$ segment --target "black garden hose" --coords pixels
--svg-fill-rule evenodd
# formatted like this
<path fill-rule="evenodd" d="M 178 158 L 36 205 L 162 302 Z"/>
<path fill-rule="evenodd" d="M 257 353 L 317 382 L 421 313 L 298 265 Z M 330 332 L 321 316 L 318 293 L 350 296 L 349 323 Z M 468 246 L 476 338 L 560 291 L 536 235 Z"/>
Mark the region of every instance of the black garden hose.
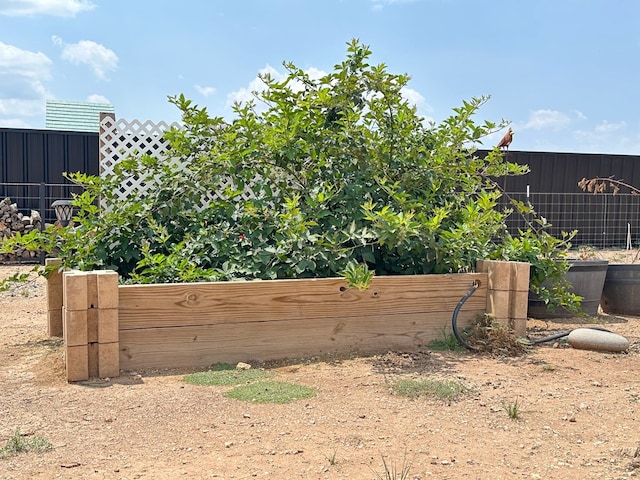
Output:
<path fill-rule="evenodd" d="M 457 318 L 460 310 L 464 304 L 473 294 L 479 286 L 479 281 L 474 281 L 471 288 L 469 290 L 459 301 L 454 310 L 452 317 L 452 330 L 456 339 L 458 344 L 471 351 L 479 351 L 479 349 L 467 343 L 460 334 L 457 327 Z M 528 340 L 530 345 L 534 345 L 555 340 L 569 335 L 574 330 L 567 330 L 569 331 L 562 332 L 538 339 L 532 340 Z M 611 331 L 600 327 L 588 327 L 588 328 L 601 331 L 609 332 Z"/>
<path fill-rule="evenodd" d="M 479 286 L 479 281 L 474 281 L 471 288 L 469 290 L 460 300 L 456 306 L 453 313 L 452 318 L 452 330 L 457 341 L 462 346 L 468 350 L 473 351 L 477 351 L 479 349 L 469 344 L 463 339 L 458 330 L 457 325 L 457 317 L 461 308 L 471 295 L 476 291 Z"/>
<path fill-rule="evenodd" d="M 528 340 L 530 345 L 534 345 L 546 342 L 555 340 L 569 335 L 573 330 L 569 330 L 555 334 L 545 337 L 538 339 L 532 340 Z M 585 328 L 612 333 L 611 331 L 601 327 L 583 327 Z"/>

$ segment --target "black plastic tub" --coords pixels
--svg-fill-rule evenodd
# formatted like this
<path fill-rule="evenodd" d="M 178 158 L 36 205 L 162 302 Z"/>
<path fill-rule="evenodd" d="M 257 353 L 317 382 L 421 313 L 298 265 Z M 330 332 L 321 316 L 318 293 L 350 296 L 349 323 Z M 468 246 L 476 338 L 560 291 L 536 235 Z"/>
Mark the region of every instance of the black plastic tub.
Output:
<path fill-rule="evenodd" d="M 601 298 L 601 306 L 604 312 L 610 314 L 614 314 L 640 316 L 640 264 L 611 264 L 608 268 Z"/>
<path fill-rule="evenodd" d="M 598 307 L 600 303 L 606 276 L 609 265 L 607 260 L 596 259 L 590 260 L 568 259 L 571 264 L 570 270 L 566 273 L 566 280 L 571 284 L 573 293 L 582 297 L 581 306 L 582 311 L 588 315 L 595 316 L 598 314 Z M 530 291 L 529 297 L 528 310 L 528 316 L 534 318 L 566 318 L 576 316 L 576 313 L 571 312 L 563 308 L 549 309 L 545 303 Z"/>

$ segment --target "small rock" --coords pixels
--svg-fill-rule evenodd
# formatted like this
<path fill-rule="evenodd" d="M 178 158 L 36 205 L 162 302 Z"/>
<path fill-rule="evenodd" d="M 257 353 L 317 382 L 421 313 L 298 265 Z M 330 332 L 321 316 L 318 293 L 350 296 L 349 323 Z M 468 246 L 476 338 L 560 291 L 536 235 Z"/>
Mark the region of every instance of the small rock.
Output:
<path fill-rule="evenodd" d="M 243 362 L 239 362 L 236 366 L 236 369 L 241 370 L 248 370 L 252 368 L 251 365 Z"/>

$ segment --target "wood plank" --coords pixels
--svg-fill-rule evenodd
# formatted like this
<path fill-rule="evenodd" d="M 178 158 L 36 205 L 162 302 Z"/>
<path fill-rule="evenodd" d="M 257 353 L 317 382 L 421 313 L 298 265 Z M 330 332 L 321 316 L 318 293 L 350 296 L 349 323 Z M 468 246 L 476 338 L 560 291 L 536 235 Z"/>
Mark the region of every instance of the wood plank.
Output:
<path fill-rule="evenodd" d="M 327 318 L 338 312 L 344 317 L 391 313 L 406 314 L 425 312 L 452 312 L 461 298 L 469 289 L 474 281 L 480 281 L 480 287 L 466 303 L 471 309 L 484 311 L 486 307 L 486 273 L 470 274 L 376 277 L 369 289 L 363 292 L 348 288 L 345 280 L 340 278 L 297 280 L 288 280 L 119 286 L 119 313 L 120 331 L 148 327 L 167 327 L 191 325 L 211 325 L 219 323 L 239 323 L 306 318 Z"/>
<path fill-rule="evenodd" d="M 384 352 L 388 350 L 416 351 L 434 339 L 442 338 L 443 328 L 451 329 L 451 313 L 430 313 L 367 315 L 319 319 L 303 318 L 268 322 L 232 323 L 213 325 L 125 330 L 120 332 L 120 367 L 125 370 L 144 368 L 205 367 L 217 363 L 230 363 L 306 357 L 327 354 L 358 354 Z M 478 311 L 465 305 L 459 315 L 458 324 L 461 328 L 472 324 L 477 317 Z"/>

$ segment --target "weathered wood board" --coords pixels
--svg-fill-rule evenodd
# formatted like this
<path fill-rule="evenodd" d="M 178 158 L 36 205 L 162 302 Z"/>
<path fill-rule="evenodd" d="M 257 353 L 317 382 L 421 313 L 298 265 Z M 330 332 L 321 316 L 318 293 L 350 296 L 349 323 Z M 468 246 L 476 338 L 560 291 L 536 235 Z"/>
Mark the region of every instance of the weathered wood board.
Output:
<path fill-rule="evenodd" d="M 377 277 L 369 289 L 362 292 L 348 287 L 344 279 L 329 279 L 119 286 L 120 364 L 122 369 L 207 366 L 214 363 L 304 357 L 355 352 L 370 353 L 392 349 L 414 350 L 441 336 L 444 327 L 450 327 L 453 310 L 475 281 L 480 281 L 480 286 L 464 305 L 458 318 L 460 327 L 470 324 L 479 312 L 486 312 L 486 274 L 466 274 Z"/>

